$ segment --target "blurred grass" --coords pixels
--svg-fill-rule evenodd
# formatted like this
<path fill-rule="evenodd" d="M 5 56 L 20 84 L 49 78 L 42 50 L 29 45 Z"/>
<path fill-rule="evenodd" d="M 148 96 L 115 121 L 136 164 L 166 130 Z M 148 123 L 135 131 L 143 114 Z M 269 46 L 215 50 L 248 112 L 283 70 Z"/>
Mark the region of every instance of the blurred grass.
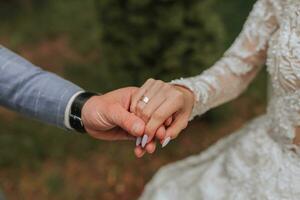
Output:
<path fill-rule="evenodd" d="M 132 154 L 133 143 L 129 142 L 108 143 L 94 140 L 86 136 L 71 133 L 41 124 L 5 110 L 0 109 L 0 184 L 4 189 L 10 199 L 135 199 L 141 191 L 143 186 L 160 166 L 198 152 L 206 148 L 221 137 L 230 133 L 238 128 L 246 121 L 263 112 L 266 99 L 266 71 L 262 71 L 246 93 L 239 99 L 211 111 L 201 118 L 197 120 L 175 141 L 166 149 L 158 151 L 156 155 L 146 157 L 141 160 L 136 160 Z M 125 85 L 123 80 L 110 82 L 106 80 L 116 79 L 113 72 L 102 66 L 101 49 L 101 26 L 99 26 L 96 1 L 92 0 L 81 1 L 77 0 L 63 0 L 59 1 L 39 0 L 16 0 L 6 1 L 0 0 L 0 16 L 1 20 L 0 33 L 0 43 L 20 53 L 32 61 L 48 70 L 55 72 L 76 83 L 88 90 L 103 92 Z M 219 51 L 225 50 L 238 34 L 254 0 L 241 1 L 235 0 L 219 1 L 216 8 L 219 13 L 225 28 L 224 45 Z"/>

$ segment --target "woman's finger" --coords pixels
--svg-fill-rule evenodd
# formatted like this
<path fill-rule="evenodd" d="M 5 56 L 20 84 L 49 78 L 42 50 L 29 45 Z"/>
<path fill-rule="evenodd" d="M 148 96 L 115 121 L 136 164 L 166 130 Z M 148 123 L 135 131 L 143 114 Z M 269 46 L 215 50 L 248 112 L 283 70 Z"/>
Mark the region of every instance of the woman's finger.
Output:
<path fill-rule="evenodd" d="M 136 108 L 136 110 L 135 115 L 140 118 L 146 123 L 147 123 L 148 119 L 142 116 L 141 111 L 139 110 L 143 110 L 145 108 L 146 104 L 146 103 L 140 100 L 141 101 L 138 101 Z"/>
<path fill-rule="evenodd" d="M 141 146 L 144 148 L 148 143 L 154 139 L 154 137 L 155 135 L 157 139 L 160 140 L 164 139 L 165 138 L 166 130 L 164 126 L 162 125 L 159 127 L 158 127 L 157 131 L 153 132 L 153 134 L 145 134 L 142 139 Z"/>
<path fill-rule="evenodd" d="M 147 102 L 139 101 L 142 103 L 138 103 L 135 114 L 140 117 L 145 121 L 143 122 L 148 122 L 148 121 L 151 116 L 151 115 L 156 109 L 164 100 L 165 98 L 165 94 L 164 90 L 162 90 L 163 85 L 164 87 L 164 82 L 160 81 L 155 81 L 151 86 L 145 93 L 144 96 L 148 98 L 149 101 Z"/>
<path fill-rule="evenodd" d="M 130 108 L 130 112 L 135 113 L 136 113 L 136 108 L 138 103 L 141 99 L 142 97 L 146 92 L 146 91 L 153 85 L 151 84 L 155 82 L 155 80 L 150 78 L 151 79 L 149 79 L 145 82 L 142 87 L 138 89 L 137 93 L 136 93 L 132 96 Z"/>
<path fill-rule="evenodd" d="M 147 141 L 151 141 L 156 132 L 160 126 L 162 126 L 167 119 L 175 113 L 179 111 L 181 109 L 182 105 L 182 103 L 173 99 L 174 98 L 170 98 L 167 100 L 154 112 L 149 121 L 146 125 L 145 132 L 143 139 L 146 137 L 149 140 Z"/>
<path fill-rule="evenodd" d="M 185 114 L 179 114 L 175 119 L 171 126 L 167 128 L 166 133 L 165 139 L 161 141 L 163 148 L 168 145 L 170 141 L 178 137 L 179 133 L 187 127 L 188 123 L 188 121 L 189 117 L 184 115 Z"/>
<path fill-rule="evenodd" d="M 152 154 L 155 152 L 156 148 L 156 143 L 154 140 L 152 141 L 146 145 L 145 149 L 147 153 Z"/>
<path fill-rule="evenodd" d="M 161 140 L 165 138 L 166 134 L 166 129 L 164 125 L 161 125 L 158 129 L 155 134 L 156 139 Z"/>
<path fill-rule="evenodd" d="M 144 156 L 142 155 L 144 155 L 146 151 L 139 146 L 135 148 L 134 152 L 137 158 L 140 158 Z"/>
<path fill-rule="evenodd" d="M 135 151 L 134 149 L 135 155 L 139 158 L 141 158 L 146 152 L 150 154 L 153 154 L 155 152 L 156 148 L 156 143 L 154 140 L 152 141 L 145 146 L 145 148 L 143 148 L 140 146 L 135 147 Z"/>
<path fill-rule="evenodd" d="M 166 120 L 164 124 L 166 127 L 170 126 L 173 121 L 173 116 L 170 117 Z"/>

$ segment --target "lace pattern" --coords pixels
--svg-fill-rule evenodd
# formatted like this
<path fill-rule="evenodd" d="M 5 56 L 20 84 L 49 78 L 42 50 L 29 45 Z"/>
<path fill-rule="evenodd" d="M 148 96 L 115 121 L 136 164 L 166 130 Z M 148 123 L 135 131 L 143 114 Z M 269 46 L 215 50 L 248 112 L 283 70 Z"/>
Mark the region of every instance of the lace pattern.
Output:
<path fill-rule="evenodd" d="M 295 126 L 300 126 L 300 0 L 258 0 L 255 5 L 245 24 L 241 33 L 230 48 L 216 64 L 199 75 L 191 78 L 181 79 L 173 81 L 174 84 L 179 84 L 189 88 L 195 93 L 196 101 L 191 118 L 201 114 L 216 106 L 235 98 L 245 90 L 261 67 L 262 63 L 267 63 L 267 70 L 270 76 L 270 92 L 267 113 L 251 121 L 246 125 L 226 138 L 222 139 L 206 151 L 200 154 L 162 168 L 146 188 L 140 200 L 161 200 L 166 199 L 179 200 L 183 199 L 192 200 L 244 200 L 248 199 L 253 200 L 261 199 L 268 200 L 300 200 L 300 147 L 293 145 L 292 141 L 295 136 Z"/>
<path fill-rule="evenodd" d="M 266 0 L 262 0 L 257 2 L 254 7 L 240 34 L 233 44 L 224 55 L 225 56 L 212 67 L 198 76 L 186 79 L 175 80 L 173 83 L 183 85 L 194 91 L 196 98 L 196 102 L 191 119 L 196 115 L 200 115 L 212 108 L 235 98 L 245 90 L 265 60 L 265 57 L 267 44 L 271 35 L 277 29 L 277 22 L 274 14 L 272 5 Z"/>

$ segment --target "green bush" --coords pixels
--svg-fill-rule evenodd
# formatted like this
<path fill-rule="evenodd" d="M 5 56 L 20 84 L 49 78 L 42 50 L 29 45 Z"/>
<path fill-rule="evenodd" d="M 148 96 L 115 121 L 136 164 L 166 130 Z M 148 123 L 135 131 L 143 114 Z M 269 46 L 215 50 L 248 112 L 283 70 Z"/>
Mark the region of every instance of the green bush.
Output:
<path fill-rule="evenodd" d="M 107 0 L 98 0 L 97 8 L 99 15 L 99 20 L 101 27 L 101 51 L 102 68 L 106 70 L 108 74 L 113 74 L 114 78 L 109 80 L 113 85 L 138 85 L 145 81 L 149 77 L 159 78 L 167 81 L 174 78 L 199 74 L 205 68 L 214 62 L 221 54 L 224 49 L 225 38 L 226 34 L 224 26 L 216 7 L 216 0 Z"/>

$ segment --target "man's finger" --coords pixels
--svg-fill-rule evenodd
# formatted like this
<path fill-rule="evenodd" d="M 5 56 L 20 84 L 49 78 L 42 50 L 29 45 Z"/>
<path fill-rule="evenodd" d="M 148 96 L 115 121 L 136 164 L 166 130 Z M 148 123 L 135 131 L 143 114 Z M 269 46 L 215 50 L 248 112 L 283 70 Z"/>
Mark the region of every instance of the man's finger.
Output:
<path fill-rule="evenodd" d="M 125 140 L 134 140 L 135 138 L 134 136 L 130 135 L 125 131 L 119 128 L 114 128 L 114 129 L 107 131 L 101 131 L 97 132 L 89 133 L 89 135 L 97 139 L 102 140 L 110 141 Z"/>
<path fill-rule="evenodd" d="M 144 132 L 145 126 L 145 124 L 142 119 L 138 118 L 135 114 L 131 113 L 126 110 L 120 105 L 114 105 L 109 111 L 110 118 L 112 121 L 112 122 L 126 131 L 130 134 L 136 137 L 142 136 Z"/>

